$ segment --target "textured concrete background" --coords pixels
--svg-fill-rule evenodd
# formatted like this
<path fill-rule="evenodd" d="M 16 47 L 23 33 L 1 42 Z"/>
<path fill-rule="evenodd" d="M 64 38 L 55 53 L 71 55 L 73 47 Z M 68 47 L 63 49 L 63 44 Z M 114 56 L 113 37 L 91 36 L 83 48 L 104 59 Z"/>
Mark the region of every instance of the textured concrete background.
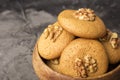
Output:
<path fill-rule="evenodd" d="M 95 9 L 96 14 L 102 18 L 105 23 L 106 26 L 113 31 L 115 31 L 119 33 L 120 35 L 120 0 L 50 0 L 24 0 L 0 0 L 1 1 L 0 6 L 0 80 L 38 80 L 38 79 L 34 72 L 32 65 L 32 51 L 36 41 L 39 36 L 45 27 L 47 27 L 47 25 L 56 21 L 57 20 L 57 16 L 60 11 L 64 9 L 77 9 L 81 7 L 88 7 L 93 9 L 94 11 Z"/>

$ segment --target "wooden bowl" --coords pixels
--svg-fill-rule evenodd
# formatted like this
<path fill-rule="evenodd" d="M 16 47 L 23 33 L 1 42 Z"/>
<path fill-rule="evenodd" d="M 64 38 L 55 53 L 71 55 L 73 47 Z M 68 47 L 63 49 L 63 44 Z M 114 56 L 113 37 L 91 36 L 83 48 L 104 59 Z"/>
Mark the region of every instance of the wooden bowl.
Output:
<path fill-rule="evenodd" d="M 84 78 L 73 78 L 69 76 L 64 75 L 56 72 L 57 71 L 54 71 L 46 65 L 38 53 L 37 45 L 36 43 L 33 53 L 33 58 L 32 59 L 33 65 L 35 72 L 40 79 L 41 80 L 120 80 L 120 65 L 119 65 L 114 69 L 113 70 L 106 73 L 102 75 L 96 77 Z"/>

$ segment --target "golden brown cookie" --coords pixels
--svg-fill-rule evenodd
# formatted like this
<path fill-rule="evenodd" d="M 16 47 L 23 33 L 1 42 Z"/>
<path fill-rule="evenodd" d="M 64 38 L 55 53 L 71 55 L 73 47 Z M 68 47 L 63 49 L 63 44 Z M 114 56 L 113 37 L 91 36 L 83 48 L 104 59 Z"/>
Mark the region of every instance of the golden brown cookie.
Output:
<path fill-rule="evenodd" d="M 51 25 L 48 26 L 44 31 L 40 37 L 38 41 L 38 50 L 41 56 L 42 57 L 46 59 L 53 59 L 58 57 L 62 54 L 61 53 L 66 46 L 74 39 L 74 36 L 70 33 L 66 31 L 56 22 L 55 24 Z"/>
<path fill-rule="evenodd" d="M 59 58 L 55 59 L 54 59 L 47 61 L 47 63 L 46 64 L 52 69 L 57 72 L 60 72 L 59 65 Z"/>
<path fill-rule="evenodd" d="M 106 39 L 102 41 L 101 41 L 106 50 L 106 52 L 107 52 L 110 64 L 114 64 L 120 62 L 120 39 L 117 33 L 115 33 L 111 31 L 110 31 L 107 33 L 109 34 L 104 37 Z"/>
<path fill-rule="evenodd" d="M 82 8 L 78 10 L 65 10 L 61 12 L 58 16 L 58 21 L 64 29 L 73 34 L 80 37 L 87 38 L 98 38 L 103 36 L 103 34 L 104 36 L 106 32 L 106 28 L 102 20 L 97 16 L 95 14 L 93 10 L 84 8 Z"/>
<path fill-rule="evenodd" d="M 97 76 L 102 74 L 106 72 L 108 67 L 108 60 L 107 55 L 104 49 L 104 48 L 100 42 L 96 40 L 85 39 L 79 38 L 80 39 L 73 40 L 63 51 L 61 55 L 60 61 L 60 65 L 59 65 L 61 73 L 74 77 L 80 77 L 84 78 L 88 77 Z"/>

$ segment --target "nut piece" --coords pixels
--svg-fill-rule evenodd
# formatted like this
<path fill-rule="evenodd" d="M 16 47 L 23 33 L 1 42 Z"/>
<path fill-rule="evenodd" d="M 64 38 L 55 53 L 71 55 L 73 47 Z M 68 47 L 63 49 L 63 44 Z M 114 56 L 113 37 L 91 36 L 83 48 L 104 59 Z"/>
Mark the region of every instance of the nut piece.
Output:
<path fill-rule="evenodd" d="M 88 74 L 89 73 L 93 73 L 97 71 L 97 61 L 96 60 L 91 57 L 93 56 L 87 55 L 84 57 L 84 64 L 87 69 L 86 68 Z"/>
<path fill-rule="evenodd" d="M 116 33 L 112 33 L 112 35 L 110 39 L 110 41 L 111 45 L 114 49 L 118 47 L 118 34 Z"/>
<path fill-rule="evenodd" d="M 81 78 L 85 78 L 88 77 L 86 70 L 84 66 L 84 65 L 83 61 L 79 58 L 76 58 L 75 61 L 75 69 L 77 73 L 77 75 L 81 77 Z"/>
<path fill-rule="evenodd" d="M 98 39 L 101 41 L 109 41 L 112 34 L 112 33 L 108 28 L 106 32 L 106 34 L 102 37 Z"/>
<path fill-rule="evenodd" d="M 46 40 L 47 38 L 49 34 L 49 33 L 48 29 L 45 29 L 43 33 L 44 33 L 45 37 Z"/>
<path fill-rule="evenodd" d="M 113 33 L 109 30 L 108 29 L 106 35 L 99 39 L 101 41 L 109 41 L 112 47 L 113 49 L 114 47 L 114 49 L 118 47 L 119 43 L 119 38 L 118 40 L 119 37 L 117 33 L 113 32 Z"/>
<path fill-rule="evenodd" d="M 76 19 L 77 17 L 80 21 L 81 20 L 94 21 L 96 16 L 93 10 L 86 8 L 80 8 L 82 9 L 78 9 L 73 15 L 74 15 Z"/>
<path fill-rule="evenodd" d="M 55 42 L 58 37 L 59 37 L 62 32 L 63 29 L 61 27 L 55 26 L 54 29 L 55 34 L 54 35 L 53 42 Z"/>
<path fill-rule="evenodd" d="M 96 60 L 91 57 L 93 56 L 87 55 L 82 58 L 84 59 L 76 58 L 75 61 L 75 69 L 77 73 L 77 76 L 78 74 L 81 78 L 85 78 L 89 76 L 87 75 L 90 73 L 95 73 L 96 72 L 98 68 L 97 65 L 97 61 Z"/>
<path fill-rule="evenodd" d="M 61 27 L 52 25 L 49 25 L 48 28 L 45 29 L 43 33 L 44 33 L 45 37 L 46 40 L 48 38 L 54 42 L 55 42 L 58 37 L 59 37 L 63 30 Z"/>

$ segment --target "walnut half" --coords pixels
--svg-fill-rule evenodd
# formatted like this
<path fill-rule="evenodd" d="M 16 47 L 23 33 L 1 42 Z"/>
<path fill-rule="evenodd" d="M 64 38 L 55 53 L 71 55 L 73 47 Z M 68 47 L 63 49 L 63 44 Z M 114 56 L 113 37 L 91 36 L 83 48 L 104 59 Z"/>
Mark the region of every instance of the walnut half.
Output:
<path fill-rule="evenodd" d="M 63 30 L 62 27 L 57 26 L 53 25 L 49 25 L 48 28 L 45 29 L 43 33 L 44 33 L 45 37 L 45 39 L 50 38 L 48 39 L 52 40 L 54 43 L 58 37 L 59 37 Z"/>
<path fill-rule="evenodd" d="M 76 58 L 75 61 L 75 69 L 77 73 L 77 75 L 81 77 L 81 78 L 85 78 L 88 77 L 84 64 L 82 59 L 78 58 Z"/>
<path fill-rule="evenodd" d="M 88 73 L 92 73 L 96 72 L 98 67 L 97 68 L 97 63 L 96 59 L 92 58 L 90 55 L 86 55 L 84 58 L 84 64 L 86 68 L 87 72 Z"/>
<path fill-rule="evenodd" d="M 77 73 L 77 76 L 78 74 L 81 78 L 85 78 L 88 77 L 88 74 L 93 73 L 95 73 L 97 70 L 98 69 L 97 64 L 97 60 L 92 57 L 93 56 L 87 55 L 85 56 L 81 59 L 82 58 L 76 58 L 75 61 L 75 69 Z"/>
<path fill-rule="evenodd" d="M 94 21 L 96 16 L 93 10 L 92 10 L 88 8 L 80 8 L 82 9 L 77 9 L 79 10 L 75 11 L 73 15 L 74 15 L 76 19 L 77 17 L 80 21 L 81 20 Z"/>
<path fill-rule="evenodd" d="M 118 34 L 116 33 L 112 33 L 110 40 L 111 45 L 113 48 L 117 48 L 118 46 Z"/>

